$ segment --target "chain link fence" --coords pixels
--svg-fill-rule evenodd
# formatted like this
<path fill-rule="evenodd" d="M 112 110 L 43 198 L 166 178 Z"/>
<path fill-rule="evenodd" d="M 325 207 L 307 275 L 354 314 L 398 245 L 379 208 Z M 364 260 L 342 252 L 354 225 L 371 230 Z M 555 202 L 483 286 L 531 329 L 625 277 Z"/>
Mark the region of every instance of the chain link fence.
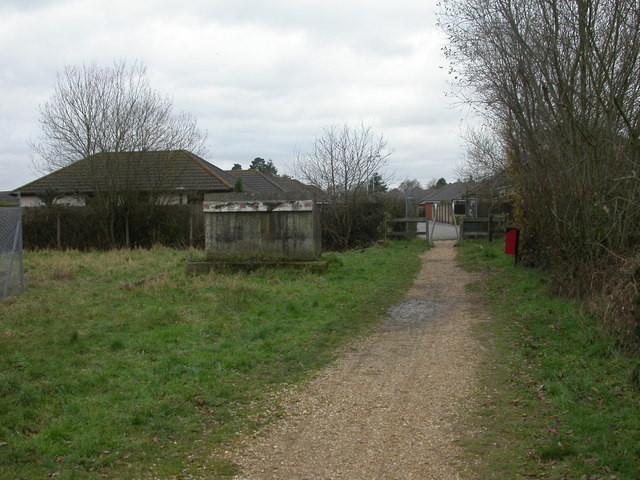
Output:
<path fill-rule="evenodd" d="M 8 296 L 21 294 L 24 290 L 23 252 L 22 243 L 22 215 L 21 208 L 0 208 L 0 300 Z"/>

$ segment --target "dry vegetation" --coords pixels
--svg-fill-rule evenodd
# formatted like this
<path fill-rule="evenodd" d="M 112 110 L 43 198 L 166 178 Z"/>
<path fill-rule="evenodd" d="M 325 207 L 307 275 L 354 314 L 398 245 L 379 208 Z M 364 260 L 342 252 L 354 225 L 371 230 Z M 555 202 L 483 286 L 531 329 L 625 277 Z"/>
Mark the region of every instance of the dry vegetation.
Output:
<path fill-rule="evenodd" d="M 640 96 L 640 8 L 635 0 L 589 0 L 574 2 L 539 0 L 444 0 L 442 25 L 449 38 L 449 57 L 470 103 L 477 106 L 494 141 L 484 142 L 479 146 L 491 146 L 490 154 L 472 159 L 482 174 L 508 173 L 513 183 L 513 200 L 524 243 L 523 258 L 529 263 L 551 269 L 561 291 L 591 298 L 612 329 L 624 335 L 623 342 L 628 345 L 639 345 L 638 289 L 636 272 L 629 276 L 624 271 L 636 264 L 640 239 L 640 106 L 636 99 Z"/>
<path fill-rule="evenodd" d="M 204 473 L 213 477 L 233 473 L 234 467 L 215 453 L 217 449 L 241 432 L 248 432 L 274 417 L 278 409 L 268 394 L 288 382 L 295 382 L 332 359 L 336 348 L 355 335 L 362 334 L 406 289 L 420 263 L 418 256 L 425 242 L 386 245 L 329 257 L 329 271 L 321 275 L 287 270 L 263 270 L 250 273 L 222 273 L 192 277 L 185 273 L 186 252 L 164 248 L 102 252 L 29 252 L 25 255 L 26 293 L 0 303 L 0 478 L 25 479 L 52 477 L 64 479 L 140 478 L 183 478 Z"/>

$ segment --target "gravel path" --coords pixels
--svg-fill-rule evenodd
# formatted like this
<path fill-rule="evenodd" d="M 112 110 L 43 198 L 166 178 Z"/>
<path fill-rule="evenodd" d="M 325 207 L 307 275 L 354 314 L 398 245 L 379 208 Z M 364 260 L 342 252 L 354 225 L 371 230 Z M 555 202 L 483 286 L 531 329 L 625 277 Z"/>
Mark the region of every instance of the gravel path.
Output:
<path fill-rule="evenodd" d="M 404 301 L 390 310 L 388 318 L 372 336 L 354 345 L 288 401 L 285 416 L 266 431 L 249 440 L 235 460 L 243 470 L 239 479 L 458 479 L 470 477 L 460 455 L 456 432 L 464 431 L 464 411 L 475 384 L 475 371 L 480 360 L 479 346 L 471 333 L 472 326 L 478 321 L 476 309 L 464 286 L 472 280 L 472 276 L 455 265 L 453 242 L 437 242 L 435 248 L 423 255 L 423 267 Z"/>

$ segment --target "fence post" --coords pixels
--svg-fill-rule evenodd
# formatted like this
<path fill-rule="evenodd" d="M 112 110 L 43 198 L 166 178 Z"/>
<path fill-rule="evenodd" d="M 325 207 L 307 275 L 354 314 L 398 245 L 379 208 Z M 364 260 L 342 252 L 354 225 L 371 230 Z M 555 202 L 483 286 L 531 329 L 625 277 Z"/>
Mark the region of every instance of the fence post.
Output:
<path fill-rule="evenodd" d="M 57 246 L 57 250 L 60 251 L 62 250 L 61 243 L 61 216 L 59 211 L 58 210 L 56 217 L 56 232 Z"/>
<path fill-rule="evenodd" d="M 16 243 L 15 253 L 18 257 L 19 273 L 20 293 L 24 292 L 24 273 L 22 250 L 23 250 L 22 239 L 22 209 L 20 209 L 19 214 L 19 218 L 17 223 L 16 234 Z"/>
<path fill-rule="evenodd" d="M 16 213 L 16 215 L 6 215 L 9 219 L 8 224 L 14 224 L 15 226 L 13 238 L 11 245 L 11 249 L 9 253 L 9 261 L 2 293 L 2 299 L 9 295 L 9 287 L 12 281 L 15 257 L 18 256 L 18 261 L 20 269 L 18 276 L 20 284 L 20 294 L 24 289 L 23 268 L 22 257 L 22 247 L 21 214 L 22 210 L 19 208 L 14 208 L 6 209 L 7 211 Z M 0 254 L 3 254 L 2 250 L 0 250 Z"/>
<path fill-rule="evenodd" d="M 190 206 L 188 206 L 189 212 L 189 247 L 193 249 L 193 239 L 194 221 L 193 208 Z"/>
<path fill-rule="evenodd" d="M 129 222 L 129 218 L 128 214 L 126 215 L 125 216 L 125 245 L 127 249 L 130 249 L 130 237 Z"/>
<path fill-rule="evenodd" d="M 383 226 L 384 238 L 383 236 L 385 243 L 387 240 L 387 215 L 385 214 L 383 218 Z"/>
<path fill-rule="evenodd" d="M 493 216 L 491 213 L 488 217 L 488 241 L 491 242 L 492 242 L 493 238 Z"/>

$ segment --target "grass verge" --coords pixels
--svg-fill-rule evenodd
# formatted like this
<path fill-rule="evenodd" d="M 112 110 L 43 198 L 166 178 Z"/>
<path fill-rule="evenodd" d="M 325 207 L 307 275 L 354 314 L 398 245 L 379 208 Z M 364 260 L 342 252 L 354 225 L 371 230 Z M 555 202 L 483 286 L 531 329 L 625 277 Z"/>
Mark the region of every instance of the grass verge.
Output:
<path fill-rule="evenodd" d="M 401 297 L 420 267 L 419 255 L 424 249 L 424 242 L 394 242 L 372 248 L 327 256 L 330 263 L 328 272 L 321 275 L 285 270 L 263 270 L 250 273 L 222 273 L 189 278 L 185 273 L 186 252 L 164 249 L 94 253 L 66 252 L 26 253 L 27 293 L 0 303 L 0 479 L 25 479 L 56 477 L 60 479 L 124 478 L 218 478 L 232 475 L 235 467 L 216 452 L 239 434 L 248 434 L 279 414 L 270 394 L 286 383 L 297 382 L 332 359 L 338 348 L 355 336 L 365 333 Z M 152 279 L 122 288 L 122 284 L 153 275 Z"/>
<path fill-rule="evenodd" d="M 548 279 L 537 271 L 513 265 L 513 258 L 502 253 L 500 242 L 468 241 L 460 247 L 458 258 L 466 268 L 486 272 L 482 280 L 472 287 L 488 301 L 493 319 L 481 325 L 477 331 L 489 352 L 482 373 L 477 410 L 471 415 L 477 431 L 463 442 L 476 464 L 477 478 L 490 479 L 544 478 L 549 479 L 640 479 L 640 382 L 633 378 L 640 362 L 637 356 L 621 349 L 615 340 L 600 328 L 597 321 L 585 314 L 578 304 L 548 295 Z"/>

